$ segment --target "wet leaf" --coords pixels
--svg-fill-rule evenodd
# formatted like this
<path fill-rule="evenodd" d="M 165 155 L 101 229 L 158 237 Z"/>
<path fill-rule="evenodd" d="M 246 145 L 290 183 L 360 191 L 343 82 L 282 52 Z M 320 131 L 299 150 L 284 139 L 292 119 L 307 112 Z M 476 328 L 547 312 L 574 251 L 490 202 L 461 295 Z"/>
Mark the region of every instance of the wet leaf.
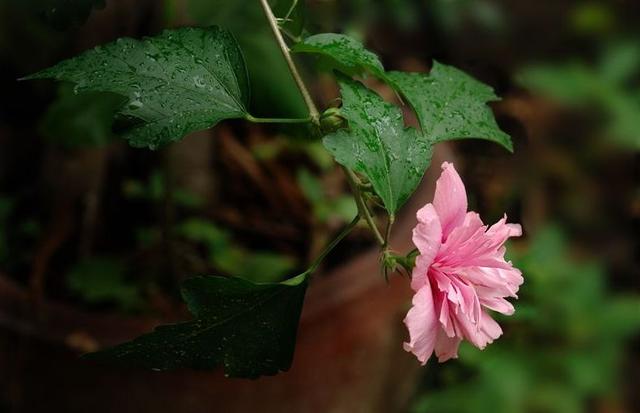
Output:
<path fill-rule="evenodd" d="M 348 120 L 349 128 L 326 136 L 323 140 L 324 145 L 333 155 L 337 162 L 363 175 L 371 182 L 375 191 L 380 197 L 389 213 L 394 214 L 401 205 L 406 201 L 416 188 L 430 162 L 431 154 L 431 146 L 429 140 L 413 128 L 405 128 L 402 113 L 398 107 L 383 101 L 381 97 L 358 82 L 342 77 L 338 79 L 341 87 L 343 106 L 340 113 Z"/>
<path fill-rule="evenodd" d="M 246 106 L 249 96 L 249 88 L 245 66 L 241 53 L 234 38 L 226 31 L 214 26 L 209 28 L 187 28 L 164 31 L 161 35 L 139 41 L 128 38 L 123 38 L 107 45 L 98 47 L 31 76 L 26 79 L 50 78 L 74 82 L 76 92 L 113 92 L 127 97 L 127 102 L 119 112 L 136 124 L 123 135 L 134 146 L 156 148 L 161 145 L 178 140 L 188 133 L 211 127 L 223 119 L 238 118 L 246 116 Z"/>
<path fill-rule="evenodd" d="M 333 67 L 350 76 L 362 74 L 366 70 L 378 77 L 384 78 L 384 69 L 378 57 L 373 53 L 369 51 L 358 41 L 348 36 L 341 34 L 327 33 L 323 33 L 308 37 L 301 42 L 296 44 L 292 49 L 293 52 L 318 54 L 329 58 L 334 62 Z"/>
<path fill-rule="evenodd" d="M 298 324 L 308 280 L 302 275 L 282 283 L 258 284 L 239 278 L 229 278 L 212 276 L 189 278 L 183 283 L 182 294 L 195 318 L 191 321 L 157 327 L 154 331 L 129 342 L 98 352 L 89 354 L 84 357 L 95 360 L 121 363 L 159 370 L 167 370 L 179 368 L 208 369 L 223 366 L 226 375 L 232 377 L 256 378 L 262 375 L 271 375 L 288 370 L 292 362 Z"/>
<path fill-rule="evenodd" d="M 490 87 L 476 80 L 465 73 L 453 67 L 434 62 L 433 68 L 429 74 L 399 72 L 387 72 L 387 79 L 395 89 L 401 93 L 416 112 L 423 133 L 431 143 L 435 143 L 453 139 L 472 138 L 479 138 L 496 142 L 512 152 L 512 143 L 509 135 L 500 130 L 495 120 L 490 107 L 486 105 L 487 102 L 499 100 Z"/>

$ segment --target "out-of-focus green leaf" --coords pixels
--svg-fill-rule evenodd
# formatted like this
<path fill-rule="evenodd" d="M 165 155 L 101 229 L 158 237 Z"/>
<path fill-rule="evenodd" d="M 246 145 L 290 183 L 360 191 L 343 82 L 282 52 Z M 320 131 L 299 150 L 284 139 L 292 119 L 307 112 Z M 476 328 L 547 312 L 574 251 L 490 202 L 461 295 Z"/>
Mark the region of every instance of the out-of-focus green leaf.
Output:
<path fill-rule="evenodd" d="M 369 51 L 359 42 L 351 37 L 342 34 L 328 33 L 324 33 L 311 36 L 298 43 L 296 43 L 292 49 L 293 52 L 318 54 L 330 58 L 333 63 L 333 67 L 350 76 L 359 75 L 367 71 L 380 78 L 384 78 L 384 69 L 378 57 L 373 53 Z"/>
<path fill-rule="evenodd" d="M 427 138 L 429 142 L 435 143 L 453 139 L 470 138 L 479 138 L 496 142 L 512 152 L 512 143 L 510 137 L 500 129 L 496 123 L 494 116 L 487 102 L 499 100 L 490 87 L 476 80 L 465 73 L 453 67 L 434 62 L 433 68 L 429 74 L 398 72 L 390 72 L 386 74 L 393 87 L 403 95 L 414 109 L 419 120 L 422 132 Z"/>
<path fill-rule="evenodd" d="M 12 0 L 23 3 L 22 5 L 29 8 L 35 13 L 41 16 L 52 26 L 58 29 L 65 29 L 71 26 L 82 24 L 86 21 L 93 9 L 98 8 L 104 8 L 106 0 Z"/>
<path fill-rule="evenodd" d="M 297 277 L 285 283 L 271 284 L 257 284 L 238 278 L 208 276 L 188 279 L 183 283 L 182 294 L 194 317 L 192 321 L 157 327 L 154 331 L 129 342 L 99 352 L 86 355 L 89 359 L 122 363 L 160 370 L 167 370 L 179 368 L 209 369 L 222 366 L 227 376 L 233 377 L 256 378 L 262 375 L 272 375 L 289 369 L 292 361 L 298 324 L 307 284 L 306 277 Z"/>
<path fill-rule="evenodd" d="M 640 47 L 634 42 L 624 42 L 611 47 L 603 54 L 597 67 L 591 67 L 579 62 L 530 66 L 520 73 L 520 80 L 526 87 L 568 106 L 581 108 L 593 106 L 600 109 L 607 117 L 604 132 L 625 148 L 640 149 L 640 133 L 637 126 L 640 119 L 640 90 L 634 81 L 634 77 L 640 68 Z"/>
<path fill-rule="evenodd" d="M 292 271 L 295 267 L 296 261 L 292 258 L 284 255 L 266 251 L 253 251 L 246 254 L 238 268 L 237 276 L 250 281 L 258 283 L 272 282 L 276 282 L 284 278 L 285 275 Z"/>
<path fill-rule="evenodd" d="M 111 259 L 103 258 L 92 258 L 80 262 L 68 273 L 67 284 L 70 290 L 86 303 L 93 304 L 112 304 L 124 310 L 130 310 L 140 308 L 142 301 L 138 287 L 126 279 L 124 263 Z"/>
<path fill-rule="evenodd" d="M 50 142 L 64 147 L 71 148 L 90 146 L 101 146 L 110 142 L 114 138 L 111 128 L 114 116 L 123 103 L 124 97 L 115 94 L 94 92 L 75 94 L 71 85 L 60 85 L 58 98 L 49 107 L 41 121 L 39 130 L 42 135 L 48 138 Z"/>
<path fill-rule="evenodd" d="M 178 228 L 178 234 L 190 240 L 204 244 L 208 251 L 210 264 L 218 270 L 254 282 L 276 282 L 281 280 L 295 268 L 296 262 L 292 257 L 268 251 L 250 251 L 234 243 L 229 234 L 209 221 L 194 218 L 183 222 Z"/>
<path fill-rule="evenodd" d="M 301 169 L 298 173 L 298 184 L 302 190 L 312 207 L 314 215 L 319 222 L 325 223 L 333 219 L 337 219 L 343 222 L 347 222 L 357 214 L 357 206 L 352 196 L 342 195 L 335 198 L 328 197 L 319 179 L 318 179 L 306 169 Z"/>
<path fill-rule="evenodd" d="M 131 180 L 125 182 L 122 189 L 125 196 L 131 199 L 139 199 L 157 202 L 161 201 L 165 198 L 166 184 L 163 175 L 158 171 L 154 171 L 150 176 L 147 183 Z M 190 209 L 198 209 L 203 206 L 204 201 L 197 194 L 178 188 L 173 190 L 172 194 L 173 202 L 178 206 Z"/>
<path fill-rule="evenodd" d="M 380 197 L 389 213 L 394 214 L 404 203 L 416 188 L 429 164 L 431 156 L 431 144 L 425 135 L 412 128 L 405 128 L 402 113 L 398 107 L 383 101 L 381 97 L 360 83 L 341 76 L 339 80 L 343 104 L 341 113 L 349 124 L 349 128 L 340 130 L 323 138 L 323 144 L 339 163 L 365 176 L 371 183 L 375 191 Z"/>
<path fill-rule="evenodd" d="M 154 148 L 179 139 L 191 132 L 208 128 L 225 119 L 244 117 L 247 113 L 246 106 L 249 99 L 249 86 L 243 57 L 235 40 L 229 32 L 214 26 L 205 29 L 187 28 L 164 31 L 161 35 L 140 41 L 128 38 L 123 38 L 104 46 L 100 46 L 28 77 L 26 79 L 52 78 L 75 83 L 75 92 L 111 92 L 127 97 L 127 103 L 121 108 L 120 113 L 138 123 L 128 130 L 124 136 L 134 146 Z"/>

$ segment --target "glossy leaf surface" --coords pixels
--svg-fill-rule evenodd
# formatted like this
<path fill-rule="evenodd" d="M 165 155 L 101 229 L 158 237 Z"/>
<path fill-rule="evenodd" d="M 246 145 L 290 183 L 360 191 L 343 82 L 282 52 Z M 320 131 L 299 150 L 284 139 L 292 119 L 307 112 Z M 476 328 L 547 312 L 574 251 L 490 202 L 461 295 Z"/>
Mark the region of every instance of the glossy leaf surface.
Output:
<path fill-rule="evenodd" d="M 344 73 L 351 76 L 360 74 L 367 71 L 379 77 L 384 77 L 384 69 L 379 59 L 375 54 L 368 50 L 358 41 L 348 36 L 341 34 L 327 33 L 323 33 L 308 37 L 293 47 L 291 51 L 302 53 L 312 53 L 321 55 L 330 58 L 334 63 L 334 67 Z"/>
<path fill-rule="evenodd" d="M 498 127 L 491 108 L 485 103 L 498 100 L 491 87 L 480 82 L 463 72 L 453 67 L 435 62 L 430 73 L 387 72 L 387 79 L 397 91 L 403 95 L 415 111 L 421 126 L 422 132 L 430 142 L 435 143 L 453 139 L 470 138 L 479 138 L 496 142 L 512 152 L 511 138 Z"/>
<path fill-rule="evenodd" d="M 365 176 L 371 183 L 375 191 L 380 197 L 389 213 L 394 214 L 401 205 L 406 201 L 416 188 L 429 164 L 431 156 L 431 146 L 429 141 L 415 129 L 405 127 L 402 112 L 397 106 L 383 101 L 381 97 L 360 83 L 346 78 L 339 78 L 343 104 L 341 113 L 348 121 L 349 129 L 343 129 L 326 136 L 323 140 L 324 145 L 333 155 L 337 162 Z"/>
<path fill-rule="evenodd" d="M 113 43 L 90 50 L 77 57 L 64 61 L 53 67 L 32 75 L 27 79 L 50 78 L 74 82 L 76 92 L 92 91 L 111 92 L 126 96 L 128 102 L 119 110 L 123 116 L 133 121 L 134 125 L 124 134 L 133 146 L 156 148 L 161 145 L 181 138 L 191 132 L 211 127 L 223 119 L 244 117 L 250 92 L 243 58 L 234 38 L 226 31 L 214 26 L 209 28 L 187 28 L 165 31 L 161 35 L 139 41 L 128 38 L 122 38 Z"/>
<path fill-rule="evenodd" d="M 256 378 L 262 375 L 272 375 L 289 369 L 292 361 L 298 324 L 307 284 L 305 276 L 297 277 L 282 283 L 256 284 L 240 278 L 208 276 L 188 279 L 183 284 L 182 294 L 195 319 L 191 321 L 157 327 L 154 331 L 129 342 L 95 353 L 87 354 L 86 358 L 102 361 L 117 362 L 158 370 L 167 370 L 179 368 L 211 369 L 222 365 L 226 375 L 232 377 Z"/>

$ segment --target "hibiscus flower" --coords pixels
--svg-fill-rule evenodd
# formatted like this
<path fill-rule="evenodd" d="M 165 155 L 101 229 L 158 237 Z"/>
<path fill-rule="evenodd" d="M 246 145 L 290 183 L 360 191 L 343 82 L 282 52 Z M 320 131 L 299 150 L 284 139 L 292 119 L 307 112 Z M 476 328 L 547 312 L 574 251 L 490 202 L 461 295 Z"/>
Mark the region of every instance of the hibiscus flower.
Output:
<path fill-rule="evenodd" d="M 441 165 L 443 170 L 437 182 L 433 203 L 427 204 L 417 212 L 418 223 L 413 232 L 413 241 L 419 251 L 412 274 L 411 287 L 415 292 L 410 309 L 404 321 L 409 331 L 410 340 L 404 344 L 405 350 L 413 353 L 424 366 L 434 351 L 440 362 L 457 357 L 459 344 L 464 338 L 481 349 L 501 335 L 502 330 L 496 321 L 489 316 L 488 309 L 509 315 L 513 314 L 514 306 L 504 298 L 515 297 L 523 278 L 520 271 L 504 258 L 505 250 L 504 244 L 509 237 L 520 236 L 522 232 L 520 225 L 506 223 L 506 216 L 490 227 L 484 224 L 476 212 L 467 212 L 467 199 L 464 184 L 452 164 L 446 162 Z"/>

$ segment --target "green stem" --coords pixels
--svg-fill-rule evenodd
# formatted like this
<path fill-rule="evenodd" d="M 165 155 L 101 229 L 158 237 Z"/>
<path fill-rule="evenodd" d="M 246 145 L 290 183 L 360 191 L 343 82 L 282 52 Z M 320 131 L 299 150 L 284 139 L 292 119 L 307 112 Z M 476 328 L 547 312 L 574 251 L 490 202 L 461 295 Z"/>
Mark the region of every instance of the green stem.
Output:
<path fill-rule="evenodd" d="M 311 121 L 311 117 L 303 118 L 261 118 L 255 117 L 249 114 L 245 115 L 245 119 L 251 122 L 256 123 L 307 123 Z"/>
<path fill-rule="evenodd" d="M 284 40 L 276 18 L 273 13 L 269 5 L 267 0 L 260 0 L 263 10 L 282 53 L 293 77 L 303 97 L 309 112 L 310 119 L 314 124 L 319 126 L 320 115 L 303 80 L 300 75 L 290 54 L 290 52 Z M 385 241 L 377 227 L 363 197 L 357 182 L 358 180 L 354 173 L 347 168 L 343 167 L 352 189 L 358 208 L 360 217 L 364 218 L 375 236 L 377 241 L 381 246 L 385 246 Z"/>
<path fill-rule="evenodd" d="M 385 235 L 384 244 L 385 249 L 389 248 L 388 247 L 390 237 L 392 228 L 395 220 L 395 215 L 391 214 L 388 217 L 388 219 L 387 226 Z"/>
<path fill-rule="evenodd" d="M 355 227 L 361 219 L 360 215 L 357 215 L 340 233 L 337 237 L 330 242 L 315 260 L 314 260 L 305 273 L 310 274 L 314 272 L 323 260 Z"/>
<path fill-rule="evenodd" d="M 358 179 L 354 172 L 343 166 L 342 167 L 352 190 L 360 216 L 363 217 L 374 234 L 378 243 L 379 243 L 381 247 L 385 246 L 385 240 L 382 236 L 375 223 L 371 213 L 362 195 L 362 193 L 358 185 Z"/>
<path fill-rule="evenodd" d="M 291 5 L 289 9 L 284 18 L 286 20 L 288 20 L 290 17 L 293 11 L 297 5 L 298 4 L 298 0 L 293 0 Z"/>
<path fill-rule="evenodd" d="M 311 120 L 314 124 L 319 125 L 320 114 L 314 103 L 308 90 L 293 61 L 288 47 L 285 42 L 276 19 L 269 5 L 267 0 L 260 0 L 263 10 L 280 49 L 299 90 L 301 93 L 308 109 Z"/>

